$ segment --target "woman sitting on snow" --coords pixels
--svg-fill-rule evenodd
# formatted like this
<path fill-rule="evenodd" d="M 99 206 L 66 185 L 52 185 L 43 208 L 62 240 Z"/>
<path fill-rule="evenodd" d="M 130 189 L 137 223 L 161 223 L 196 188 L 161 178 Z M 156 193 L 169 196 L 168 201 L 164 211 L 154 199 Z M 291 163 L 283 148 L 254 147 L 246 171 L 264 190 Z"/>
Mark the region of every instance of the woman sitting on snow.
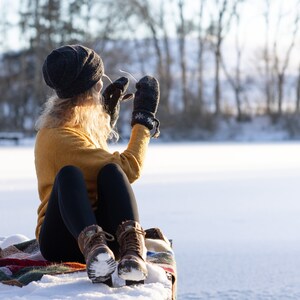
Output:
<path fill-rule="evenodd" d="M 109 283 L 119 258 L 118 275 L 125 280 L 135 282 L 142 281 L 148 276 L 145 261 L 145 234 L 139 223 L 139 218 L 137 204 L 130 184 L 138 178 L 144 161 L 147 147 L 151 136 L 150 131 L 154 128 L 157 136 L 159 123 L 155 116 L 159 100 L 159 85 L 155 78 L 146 75 L 137 83 L 131 123 L 132 127 L 131 137 L 126 150 L 122 153 L 108 151 L 107 140 L 115 133 L 113 129 L 119 114 L 120 101 L 129 95 L 124 95 L 128 86 L 128 79 L 123 77 L 109 85 L 101 96 L 103 84 L 104 68 L 101 58 L 92 50 L 80 45 L 67 45 L 54 50 L 48 55 L 43 65 L 43 74 L 46 84 L 55 90 L 56 94 L 47 101 L 45 109 L 37 121 L 37 134 L 35 148 L 35 161 L 39 194 L 41 202 L 38 211 L 38 219 L 36 233 L 42 255 L 49 261 L 69 261 L 86 262 L 88 276 L 94 282 L 104 282 Z"/>

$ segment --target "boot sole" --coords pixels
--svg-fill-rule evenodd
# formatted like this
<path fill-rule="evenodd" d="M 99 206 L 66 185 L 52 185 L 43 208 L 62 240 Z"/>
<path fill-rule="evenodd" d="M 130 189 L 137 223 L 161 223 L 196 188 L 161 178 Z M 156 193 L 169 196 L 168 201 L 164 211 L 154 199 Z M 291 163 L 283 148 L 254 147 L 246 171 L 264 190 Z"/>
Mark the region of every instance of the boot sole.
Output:
<path fill-rule="evenodd" d="M 128 282 L 132 284 L 138 283 L 142 283 L 147 277 L 147 269 L 143 269 L 139 263 L 135 261 L 131 260 L 126 260 L 119 263 L 118 268 L 118 276 Z"/>
<path fill-rule="evenodd" d="M 125 282 L 126 286 L 132 286 L 142 284 L 144 284 L 144 280 L 138 281 L 134 281 L 126 280 Z"/>
<path fill-rule="evenodd" d="M 98 249 L 91 260 L 88 262 L 86 267 L 88 276 L 93 283 L 102 283 L 109 282 L 112 273 L 115 271 L 116 267 L 116 263 L 113 255 L 108 252 L 104 249 Z"/>

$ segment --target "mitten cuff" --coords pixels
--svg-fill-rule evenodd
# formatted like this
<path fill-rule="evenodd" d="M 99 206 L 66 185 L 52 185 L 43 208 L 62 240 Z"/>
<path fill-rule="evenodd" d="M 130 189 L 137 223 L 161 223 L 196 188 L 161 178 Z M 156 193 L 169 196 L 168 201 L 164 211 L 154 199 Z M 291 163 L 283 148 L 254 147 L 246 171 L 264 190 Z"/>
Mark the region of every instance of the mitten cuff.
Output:
<path fill-rule="evenodd" d="M 153 132 L 152 137 L 157 138 L 160 134 L 159 126 L 160 124 L 159 120 L 155 118 L 154 114 L 148 111 L 138 110 L 140 111 L 133 111 L 132 116 L 131 126 L 132 126 L 138 123 L 139 124 L 141 124 L 147 127 L 150 131 L 154 129 L 155 129 L 154 134 Z"/>

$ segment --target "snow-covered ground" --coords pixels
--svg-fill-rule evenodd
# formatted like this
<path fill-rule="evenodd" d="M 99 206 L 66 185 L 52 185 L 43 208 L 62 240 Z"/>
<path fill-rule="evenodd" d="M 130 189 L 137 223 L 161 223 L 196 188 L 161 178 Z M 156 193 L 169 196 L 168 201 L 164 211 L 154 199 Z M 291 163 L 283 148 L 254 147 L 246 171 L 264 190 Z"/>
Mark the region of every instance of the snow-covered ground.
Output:
<path fill-rule="evenodd" d="M 133 185 L 139 205 L 142 224 L 144 228 L 159 226 L 169 238 L 173 239 L 173 243 L 178 265 L 178 300 L 207 299 L 259 299 L 300 299 L 300 143 L 232 143 L 158 144 L 152 143 L 149 149 L 147 160 L 141 179 Z M 36 217 L 36 210 L 38 203 L 32 145 L 15 147 L 5 146 L 0 148 L 0 237 L 7 237 L 17 233 L 33 239 Z M 0 285 L 0 299 L 162 299 L 160 286 L 153 283 L 140 287 L 138 291 L 126 287 L 113 290 L 101 285 L 92 285 L 86 278 L 85 274 L 73 274 L 54 277 L 46 276 L 40 281 L 21 288 Z M 112 147 L 112 150 L 122 149 L 124 145 Z"/>

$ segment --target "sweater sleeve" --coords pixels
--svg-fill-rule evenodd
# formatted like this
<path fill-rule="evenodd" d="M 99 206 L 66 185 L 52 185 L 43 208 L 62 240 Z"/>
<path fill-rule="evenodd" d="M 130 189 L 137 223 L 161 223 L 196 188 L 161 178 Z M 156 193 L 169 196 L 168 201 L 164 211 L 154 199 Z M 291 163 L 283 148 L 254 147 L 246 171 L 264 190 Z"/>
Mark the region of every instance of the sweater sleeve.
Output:
<path fill-rule="evenodd" d="M 70 131 L 67 137 L 62 139 L 62 145 L 57 148 L 55 160 L 57 165 L 57 170 L 58 170 L 65 165 L 75 165 L 82 169 L 85 175 L 86 180 L 94 180 L 101 168 L 108 163 L 116 163 L 122 168 L 131 183 L 135 181 L 140 176 L 150 138 L 150 132 L 145 126 L 138 124 L 133 127 L 129 143 L 124 152 L 117 152 L 111 153 L 105 149 L 97 148 L 94 145 L 88 138 L 80 138 L 76 133 L 70 134 Z"/>
<path fill-rule="evenodd" d="M 114 152 L 112 156 L 111 161 L 120 165 L 128 177 L 130 182 L 132 182 L 139 178 L 143 165 L 145 158 L 146 152 L 149 142 L 150 134 L 148 129 L 142 125 L 137 124 L 133 128 L 131 136 L 127 149 L 122 153 Z"/>

